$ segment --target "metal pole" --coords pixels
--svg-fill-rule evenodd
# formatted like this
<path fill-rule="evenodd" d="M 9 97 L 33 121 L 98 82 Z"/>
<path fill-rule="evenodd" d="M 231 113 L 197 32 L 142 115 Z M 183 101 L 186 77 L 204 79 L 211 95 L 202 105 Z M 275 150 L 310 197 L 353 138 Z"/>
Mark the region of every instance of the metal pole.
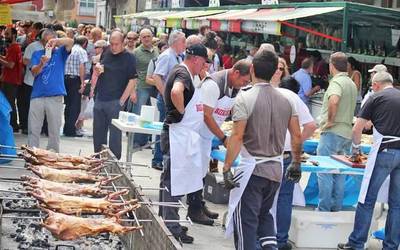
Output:
<path fill-rule="evenodd" d="M 345 6 L 343 10 L 342 30 L 342 36 L 341 51 L 343 52 L 347 52 L 348 42 L 348 38 L 349 20 L 349 8 L 347 3 L 345 3 Z"/>

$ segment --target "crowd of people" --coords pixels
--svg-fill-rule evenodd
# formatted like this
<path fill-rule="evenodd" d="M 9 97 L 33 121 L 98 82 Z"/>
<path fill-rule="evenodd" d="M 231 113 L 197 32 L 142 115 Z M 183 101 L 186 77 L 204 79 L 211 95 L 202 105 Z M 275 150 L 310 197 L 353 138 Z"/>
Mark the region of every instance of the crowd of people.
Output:
<path fill-rule="evenodd" d="M 301 179 L 300 156 L 303 142 L 311 136 L 318 127 L 310 113 L 310 97 L 322 88 L 326 89 L 323 100 L 319 124 L 321 134 L 317 154 L 323 156 L 342 154 L 359 154 L 361 131 L 372 128 L 380 133 L 382 144 L 376 151 L 376 164 L 368 177 L 371 183 L 357 207 L 354 231 L 346 244 L 339 244 L 340 249 L 362 249 L 366 240 L 377 194 L 384 180 L 390 175 L 389 211 L 386 226 L 385 249 L 397 249 L 400 241 L 397 211 L 399 207 L 400 159 L 399 130 L 400 116 L 396 113 L 400 104 L 400 92 L 393 88 L 393 78 L 382 64 L 370 69 L 372 89 L 364 98 L 359 116 L 353 128 L 353 118 L 357 103 L 362 101 L 362 77 L 355 60 L 338 51 L 331 55 L 327 64 L 317 51 L 302 59 L 299 69 L 290 75 L 287 63 L 276 46 L 266 43 L 251 48 L 240 58 L 231 56 L 231 49 L 215 32 L 204 26 L 200 28 L 199 33 L 188 36 L 177 30 L 155 37 L 151 27 L 144 27 L 138 32 L 123 32 L 117 28 L 108 32 L 101 27 L 79 25 L 76 29 L 65 27 L 61 23 L 45 24 L 26 21 L 0 28 L 0 36 L 5 42 L 1 52 L 1 88 L 12 108 L 10 124 L 16 132 L 28 134 L 28 145 L 39 147 L 42 132 L 47 133 L 49 138 L 47 148 L 58 152 L 60 148 L 60 130 L 67 137 L 82 137 L 82 130 L 90 100 L 92 104 L 94 152 L 99 152 L 106 143 L 117 158 L 121 158 L 122 131 L 111 125 L 111 120 L 118 118 L 120 111 L 125 110 L 140 115 L 141 107 L 150 104 L 150 99 L 155 97 L 163 128 L 153 153 L 152 167 L 161 171 L 160 186 L 168 189 L 160 192 L 160 202 L 177 202 L 186 194 L 189 207 L 188 215 L 194 223 L 213 225 L 218 214 L 210 211 L 203 200 L 204 179 L 209 165 L 212 140 L 215 136 L 227 149 L 223 170 L 225 187 L 231 190 L 226 234 L 233 234 L 236 249 L 292 249 L 287 237 L 291 221 L 294 184 Z M 344 175 L 318 174 L 319 198 L 318 210 L 328 212 L 341 211 L 344 193 Z M 188 235 L 188 228 L 179 224 L 179 207 L 160 207 L 159 215 L 172 222 L 166 224 L 173 235 L 183 243 L 192 243 L 194 239 Z M 144 146 L 152 139 L 146 134 L 136 134 L 131 142 L 135 148 Z M 221 124 L 229 118 L 234 122 L 232 132 L 229 136 L 221 130 Z M 234 161 L 240 153 L 241 161 L 234 174 L 231 170 Z M 330 75 L 329 86 L 314 83 L 327 82 Z"/>

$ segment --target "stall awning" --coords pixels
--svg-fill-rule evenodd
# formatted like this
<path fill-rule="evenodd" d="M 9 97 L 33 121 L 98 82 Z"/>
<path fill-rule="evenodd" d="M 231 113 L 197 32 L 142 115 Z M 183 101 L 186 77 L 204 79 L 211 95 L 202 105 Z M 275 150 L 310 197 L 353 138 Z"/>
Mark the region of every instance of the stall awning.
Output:
<path fill-rule="evenodd" d="M 167 16 L 166 21 L 166 27 L 182 28 L 186 28 L 186 20 L 189 19 L 197 17 L 208 17 L 226 12 L 226 10 L 206 10 L 204 11 L 186 11 Z"/>
<path fill-rule="evenodd" d="M 316 7 L 312 8 L 289 8 L 267 9 L 261 9 L 255 12 L 248 14 L 242 18 L 243 20 L 260 21 L 284 21 L 313 16 L 318 15 L 329 13 L 341 10 L 344 8 L 342 7 Z"/>

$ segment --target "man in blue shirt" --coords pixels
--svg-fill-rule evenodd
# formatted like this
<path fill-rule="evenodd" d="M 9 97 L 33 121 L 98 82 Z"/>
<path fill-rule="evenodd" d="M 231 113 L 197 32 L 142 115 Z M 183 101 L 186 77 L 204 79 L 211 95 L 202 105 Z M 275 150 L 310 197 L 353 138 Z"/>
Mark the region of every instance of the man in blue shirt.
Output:
<path fill-rule="evenodd" d="M 308 107 L 309 105 L 310 96 L 311 96 L 320 89 L 319 86 L 317 86 L 313 88 L 312 86 L 312 82 L 311 75 L 313 72 L 313 61 L 309 58 L 307 58 L 302 61 L 301 68 L 293 74 L 293 77 L 298 81 L 300 85 L 300 89 L 298 93 L 299 96 Z"/>
<path fill-rule="evenodd" d="M 73 45 L 73 40 L 69 38 L 64 38 L 58 39 L 54 31 L 47 29 L 42 33 L 42 38 L 46 43 L 45 49 L 34 52 L 31 61 L 31 71 L 35 79 L 34 80 L 31 98 L 28 122 L 28 146 L 40 147 L 40 133 L 45 115 L 48 123 L 48 128 L 49 136 L 47 149 L 50 149 L 59 152 L 60 129 L 62 124 L 63 98 L 66 94 L 64 79 L 65 64 L 69 54 Z M 47 56 L 46 50 L 51 50 L 51 57 Z"/>

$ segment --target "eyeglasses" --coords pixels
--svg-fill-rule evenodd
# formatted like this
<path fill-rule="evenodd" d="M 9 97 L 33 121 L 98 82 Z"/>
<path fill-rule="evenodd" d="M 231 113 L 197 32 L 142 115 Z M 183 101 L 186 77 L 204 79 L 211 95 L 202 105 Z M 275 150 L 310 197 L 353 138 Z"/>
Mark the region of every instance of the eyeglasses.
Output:
<path fill-rule="evenodd" d="M 277 69 L 283 72 L 285 69 L 284 67 L 280 67 Z"/>
<path fill-rule="evenodd" d="M 128 40 L 137 40 L 139 38 L 131 37 L 127 37 Z"/>

